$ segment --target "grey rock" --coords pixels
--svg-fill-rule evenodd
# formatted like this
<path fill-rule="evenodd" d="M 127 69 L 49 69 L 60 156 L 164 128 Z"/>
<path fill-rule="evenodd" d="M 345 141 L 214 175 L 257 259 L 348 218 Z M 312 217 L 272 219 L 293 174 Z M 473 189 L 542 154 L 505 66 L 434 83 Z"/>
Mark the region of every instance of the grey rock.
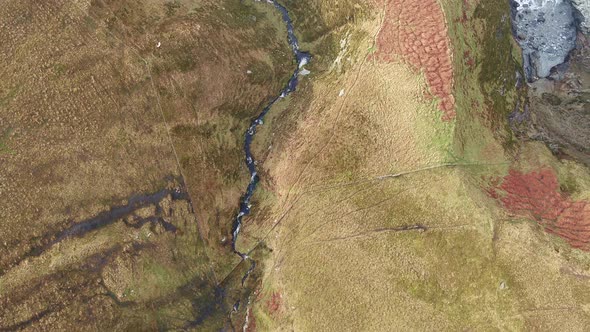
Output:
<path fill-rule="evenodd" d="M 512 5 L 513 28 L 517 40 L 522 49 L 527 77 L 529 81 L 549 76 L 551 68 L 563 63 L 570 52 L 575 47 L 576 37 L 576 28 L 573 5 L 567 0 L 513 0 Z"/>
<path fill-rule="evenodd" d="M 572 4 L 577 10 L 579 14 L 579 30 L 586 34 L 590 32 L 590 0 L 571 0 Z"/>

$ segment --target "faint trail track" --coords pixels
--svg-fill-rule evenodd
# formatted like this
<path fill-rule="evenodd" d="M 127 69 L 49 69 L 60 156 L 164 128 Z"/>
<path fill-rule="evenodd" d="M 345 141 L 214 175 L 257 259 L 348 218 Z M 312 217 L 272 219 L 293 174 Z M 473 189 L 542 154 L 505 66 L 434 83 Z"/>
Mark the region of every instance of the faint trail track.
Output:
<path fill-rule="evenodd" d="M 495 167 L 508 165 L 508 163 L 446 163 L 436 165 L 426 166 L 412 170 L 391 174 L 385 174 L 380 176 L 333 184 L 326 186 L 319 186 L 313 189 L 299 193 L 287 207 L 283 211 L 280 216 L 272 226 L 252 248 L 247 252 L 249 253 L 253 252 L 256 248 L 267 240 L 270 235 L 285 219 L 291 211 L 297 204 L 304 195 L 312 193 L 319 193 L 344 187 L 350 186 L 367 185 L 371 185 L 417 173 L 432 171 L 438 169 L 468 167 Z M 364 190 L 361 189 L 355 192 L 344 199 L 347 199 Z M 390 199 L 388 197 L 375 205 L 378 205 Z M 328 222 L 334 219 L 331 219 L 325 222 Z M 317 231 L 317 227 L 314 231 Z"/>
<path fill-rule="evenodd" d="M 335 135 L 335 129 L 341 116 L 342 111 L 347 102 L 350 93 L 356 86 L 365 64 L 369 60 L 370 50 L 364 57 L 356 72 L 353 82 L 346 88 L 346 92 L 340 105 L 336 118 L 332 127 L 330 136 L 326 144 L 325 144 L 306 162 L 304 167 L 293 184 L 290 187 L 285 197 L 283 207 L 289 204 L 289 198 L 294 188 L 299 184 L 311 163 L 329 146 Z M 385 21 L 387 7 L 385 1 L 383 7 L 383 11 L 379 27 L 373 35 L 373 47 L 377 47 L 378 37 L 383 27 L 384 19 Z"/>

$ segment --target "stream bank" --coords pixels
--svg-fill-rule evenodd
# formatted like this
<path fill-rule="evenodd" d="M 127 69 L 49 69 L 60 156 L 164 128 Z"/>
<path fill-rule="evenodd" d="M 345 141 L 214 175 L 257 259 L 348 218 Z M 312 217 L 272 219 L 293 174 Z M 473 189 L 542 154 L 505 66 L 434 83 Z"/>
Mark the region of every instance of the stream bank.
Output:
<path fill-rule="evenodd" d="M 311 59 L 311 55 L 307 52 L 300 50 L 299 42 L 295 34 L 293 23 L 286 8 L 282 5 L 275 1 L 267 0 L 269 4 L 273 5 L 280 14 L 283 21 L 286 26 L 288 42 L 292 50 L 296 66 L 290 78 L 284 87 L 251 122 L 244 136 L 244 141 L 245 163 L 248 169 L 250 176 L 250 180 L 246 189 L 240 200 L 239 211 L 232 224 L 232 249 L 234 253 L 240 256 L 242 263 L 249 262 L 250 266 L 241 279 L 241 285 L 245 288 L 245 283 L 256 267 L 256 261 L 250 256 L 248 251 L 242 251 L 237 248 L 237 242 L 243 227 L 243 217 L 249 215 L 252 207 L 251 200 L 260 180 L 257 169 L 257 162 L 252 152 L 252 145 L 258 126 L 263 125 L 265 116 L 269 113 L 272 107 L 280 100 L 286 97 L 291 93 L 295 91 L 299 82 L 299 76 L 309 73 L 304 67 Z M 243 298 L 237 300 L 233 305 L 232 313 L 237 312 L 240 308 Z M 248 307 L 251 301 L 250 295 L 247 294 L 246 307 Z M 248 316 L 246 316 L 244 327 L 248 324 Z"/>

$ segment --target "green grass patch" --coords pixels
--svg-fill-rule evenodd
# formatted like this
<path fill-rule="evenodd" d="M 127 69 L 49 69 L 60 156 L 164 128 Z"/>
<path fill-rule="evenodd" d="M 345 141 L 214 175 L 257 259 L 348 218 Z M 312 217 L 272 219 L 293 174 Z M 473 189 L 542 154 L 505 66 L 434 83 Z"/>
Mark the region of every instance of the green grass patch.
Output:
<path fill-rule="evenodd" d="M 0 137 L 0 154 L 5 154 L 14 153 L 14 152 L 8 145 L 8 141 L 12 132 L 12 128 L 9 128 L 4 131 Z"/>
<path fill-rule="evenodd" d="M 20 89 L 20 86 L 17 86 L 7 91 L 3 96 L 1 94 L 0 97 L 0 107 L 3 107 L 8 105 L 15 97 Z"/>

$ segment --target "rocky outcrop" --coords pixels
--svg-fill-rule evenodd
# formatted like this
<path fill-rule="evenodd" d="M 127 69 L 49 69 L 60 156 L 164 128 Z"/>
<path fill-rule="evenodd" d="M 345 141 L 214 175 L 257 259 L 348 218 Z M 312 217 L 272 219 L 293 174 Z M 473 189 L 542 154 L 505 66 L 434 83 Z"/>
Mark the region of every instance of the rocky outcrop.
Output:
<path fill-rule="evenodd" d="M 575 47 L 576 31 L 576 21 L 572 4 L 566 0 L 514 0 L 512 11 L 513 27 L 516 38 L 522 49 L 527 77 L 529 81 L 549 76 L 551 68 L 563 63 L 570 52 Z"/>
<path fill-rule="evenodd" d="M 590 107 L 590 76 L 586 73 L 590 72 L 590 39 L 587 35 L 579 34 L 576 47 L 570 54 L 566 64 L 558 66 L 554 72 L 546 79 L 540 79 L 529 85 L 528 92 L 528 105 L 531 112 L 531 128 L 528 135 L 532 139 L 544 141 L 553 152 L 559 155 L 566 155 L 584 163 L 590 165 Z"/>
<path fill-rule="evenodd" d="M 580 31 L 586 34 L 590 33 L 590 0 L 571 0 L 572 4 L 579 13 L 578 17 L 579 23 L 578 27 Z"/>

